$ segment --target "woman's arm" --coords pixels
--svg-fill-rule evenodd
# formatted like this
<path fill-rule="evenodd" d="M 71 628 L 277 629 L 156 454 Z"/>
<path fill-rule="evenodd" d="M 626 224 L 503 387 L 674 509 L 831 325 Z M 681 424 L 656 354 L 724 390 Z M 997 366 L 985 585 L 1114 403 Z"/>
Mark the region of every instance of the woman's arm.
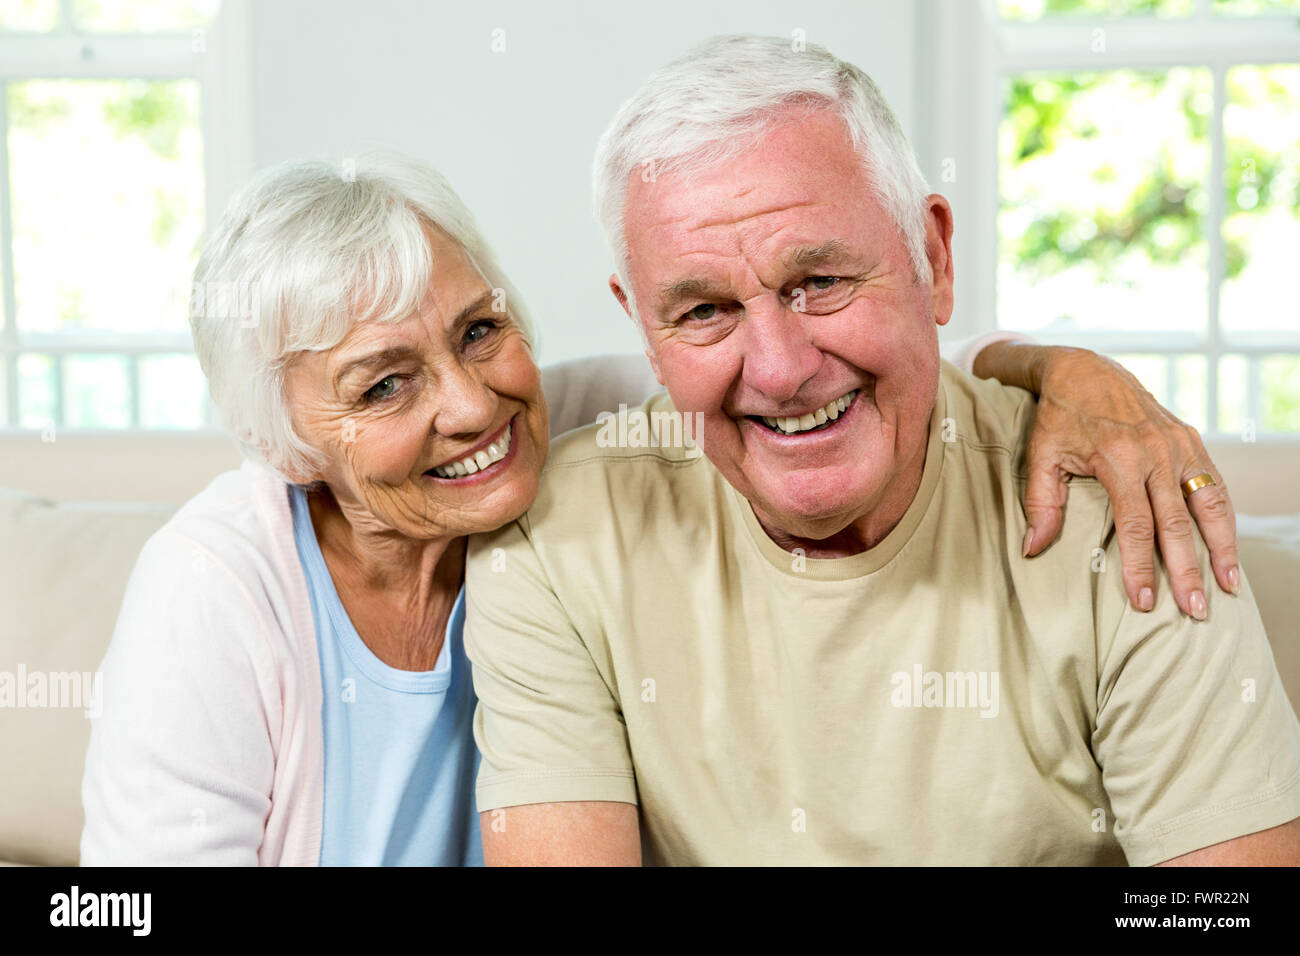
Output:
<path fill-rule="evenodd" d="M 1070 475 L 1096 476 L 1112 499 L 1126 591 L 1133 608 L 1145 611 L 1153 607 L 1156 584 L 1153 544 L 1157 539 L 1179 608 L 1197 620 L 1207 617 L 1207 605 L 1195 551 L 1193 521 L 1209 548 L 1216 579 L 1223 590 L 1236 595 L 1240 584 L 1234 511 L 1226 489 L 1197 432 L 1164 409 L 1127 370 L 1114 361 L 1084 349 L 1039 346 L 1003 334 L 977 350 L 973 360 L 973 374 L 1027 389 L 1040 397 L 1028 452 L 1029 475 L 1024 503 L 1029 529 L 1023 552 L 1027 558 L 1049 547 L 1060 531 Z M 1183 499 L 1181 483 L 1204 472 L 1216 482 Z"/>
<path fill-rule="evenodd" d="M 86 819 L 81 841 L 81 865 L 257 865 L 276 761 L 269 728 L 279 724 L 279 691 L 269 681 L 263 633 L 266 623 L 239 582 L 203 548 L 166 528 L 146 543 L 129 582 L 112 641 L 102 666 L 101 712 L 92 729 L 82 790 Z"/>

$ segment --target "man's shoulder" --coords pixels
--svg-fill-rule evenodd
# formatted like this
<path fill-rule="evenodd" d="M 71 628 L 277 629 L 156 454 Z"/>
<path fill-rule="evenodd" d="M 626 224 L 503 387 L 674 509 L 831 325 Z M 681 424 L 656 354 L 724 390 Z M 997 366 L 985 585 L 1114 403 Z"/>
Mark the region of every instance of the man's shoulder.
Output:
<path fill-rule="evenodd" d="M 941 362 L 941 386 L 945 399 L 944 441 L 958 442 L 977 455 L 1003 455 L 1011 464 L 1012 472 L 1021 478 L 1026 474 L 1025 455 L 1034 420 L 1036 407 L 1034 394 L 1020 388 L 1004 385 L 995 379 L 981 379 L 959 369 L 946 361 Z"/>
<path fill-rule="evenodd" d="M 601 412 L 594 423 L 566 433 L 553 442 L 543 470 L 540 492 L 529 515 L 568 510 L 586 510 L 602 506 L 621 507 L 690 483 L 711 481 L 715 474 L 695 440 L 702 428 L 698 414 L 678 413 L 666 392 L 658 392 L 639 405 Z"/>
<path fill-rule="evenodd" d="M 1003 506 L 1022 510 L 1023 495 L 1028 476 L 1028 451 L 1037 411 L 1036 398 L 1031 392 L 990 379 L 980 379 L 944 361 L 942 365 L 941 384 L 946 404 L 943 424 L 945 447 L 952 450 L 947 459 L 966 480 L 1002 482 L 1016 494 L 1003 500 Z M 1111 520 L 1109 496 L 1094 477 L 1082 476 L 1070 479 L 1066 524 L 1088 536 L 1104 535 Z"/>
<path fill-rule="evenodd" d="M 599 412 L 594 423 L 567 432 L 553 440 L 543 473 L 587 467 L 597 471 L 631 461 L 661 464 L 668 467 L 697 461 L 701 456 L 693 439 L 698 433 L 698 415 L 677 412 L 667 391 L 659 391 L 637 406 L 619 405 L 617 409 Z"/>
<path fill-rule="evenodd" d="M 715 522 L 724 503 L 725 481 L 694 442 L 700 426 L 696 416 L 678 414 L 666 392 L 657 393 L 641 404 L 600 413 L 595 423 L 562 434 L 550 447 L 535 501 L 524 516 L 498 531 L 474 536 L 470 545 L 472 554 L 512 537 L 516 526 L 539 550 L 561 549 L 571 561 L 579 554 L 595 557 L 601 549 L 661 532 L 665 522 L 672 529 Z"/>

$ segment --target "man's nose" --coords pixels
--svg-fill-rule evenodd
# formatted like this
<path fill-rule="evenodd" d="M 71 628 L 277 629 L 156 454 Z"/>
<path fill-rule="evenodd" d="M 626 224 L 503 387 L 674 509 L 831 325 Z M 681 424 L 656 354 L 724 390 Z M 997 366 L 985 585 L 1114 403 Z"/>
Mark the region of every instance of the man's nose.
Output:
<path fill-rule="evenodd" d="M 433 428 L 439 434 L 450 437 L 478 435 L 493 425 L 497 416 L 498 396 L 479 376 L 457 363 L 441 371 L 436 381 Z"/>
<path fill-rule="evenodd" d="M 743 361 L 743 381 L 777 403 L 792 400 L 806 381 L 817 374 L 823 361 L 822 353 L 812 342 L 811 330 L 806 323 L 806 316 L 781 304 L 773 303 L 750 309 L 745 322 L 747 336 Z"/>

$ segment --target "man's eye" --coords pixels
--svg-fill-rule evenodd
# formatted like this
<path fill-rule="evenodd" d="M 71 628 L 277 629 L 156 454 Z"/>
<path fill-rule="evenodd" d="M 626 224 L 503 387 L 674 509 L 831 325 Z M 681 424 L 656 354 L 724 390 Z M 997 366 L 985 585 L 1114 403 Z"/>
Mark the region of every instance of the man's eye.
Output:
<path fill-rule="evenodd" d="M 683 319 L 699 321 L 706 321 L 714 317 L 717 311 L 717 307 L 712 304 L 700 304 L 691 309 L 683 315 Z"/>
<path fill-rule="evenodd" d="M 387 376 L 369 389 L 365 394 L 366 400 L 381 400 L 392 397 L 396 392 L 400 383 L 398 376 Z"/>
<path fill-rule="evenodd" d="M 827 291 L 841 281 L 839 277 L 829 276 L 815 276 L 810 278 L 806 281 L 819 291 Z"/>
<path fill-rule="evenodd" d="M 482 320 L 473 323 L 466 329 L 464 340 L 464 344 L 473 344 L 488 336 L 496 327 L 496 323 L 486 320 Z"/>

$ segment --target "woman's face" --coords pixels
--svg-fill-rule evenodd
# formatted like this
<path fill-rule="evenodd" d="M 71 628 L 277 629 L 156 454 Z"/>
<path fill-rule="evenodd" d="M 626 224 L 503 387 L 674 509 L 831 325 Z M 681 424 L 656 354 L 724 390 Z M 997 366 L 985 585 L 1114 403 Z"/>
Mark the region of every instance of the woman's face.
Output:
<path fill-rule="evenodd" d="M 522 515 L 533 502 L 548 445 L 548 419 L 539 372 L 521 328 L 462 248 L 439 229 L 426 229 L 434 262 L 429 290 L 417 315 L 395 323 L 358 322 L 334 349 L 295 355 L 286 371 L 286 393 L 299 435 L 328 459 L 322 472 L 310 478 L 323 480 L 351 519 L 420 540 L 492 530 Z"/>

